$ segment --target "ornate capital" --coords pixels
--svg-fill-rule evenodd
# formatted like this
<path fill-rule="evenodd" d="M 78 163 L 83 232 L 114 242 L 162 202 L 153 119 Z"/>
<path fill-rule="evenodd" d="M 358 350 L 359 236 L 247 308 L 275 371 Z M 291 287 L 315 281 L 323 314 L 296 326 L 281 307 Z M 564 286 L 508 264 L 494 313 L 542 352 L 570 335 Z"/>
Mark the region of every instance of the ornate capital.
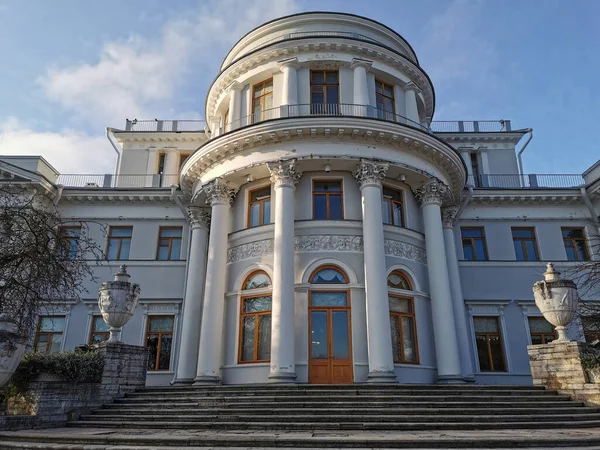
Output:
<path fill-rule="evenodd" d="M 187 209 L 188 219 L 190 223 L 192 228 L 198 228 L 210 229 L 210 222 L 211 216 L 209 208 L 203 208 L 195 206 L 189 206 Z"/>
<path fill-rule="evenodd" d="M 441 205 L 451 200 L 453 198 L 449 187 L 437 179 L 433 179 L 416 190 L 415 195 L 418 202 L 423 206 L 430 204 L 436 204 Z"/>
<path fill-rule="evenodd" d="M 224 180 L 220 178 L 216 178 L 202 187 L 202 190 L 207 194 L 206 203 L 212 206 L 219 204 L 224 204 L 230 207 L 237 192 L 237 189 L 230 188 Z"/>
<path fill-rule="evenodd" d="M 363 67 L 368 71 L 369 71 L 373 63 L 373 61 L 366 60 L 358 58 L 353 58 L 350 65 L 350 68 L 354 69 L 356 67 Z"/>
<path fill-rule="evenodd" d="M 287 67 L 295 69 L 301 68 L 297 58 L 293 56 L 293 58 L 286 59 L 278 62 L 278 66 L 281 71 L 283 71 L 283 69 Z"/>
<path fill-rule="evenodd" d="M 442 223 L 444 228 L 453 228 L 458 210 L 458 206 L 451 205 L 453 206 L 444 207 L 441 211 L 442 215 Z"/>
<path fill-rule="evenodd" d="M 388 164 L 374 162 L 367 160 L 361 160 L 353 174 L 360 188 L 362 188 L 368 185 L 376 185 L 381 186 L 387 170 L 389 166 Z"/>
<path fill-rule="evenodd" d="M 271 181 L 276 187 L 281 186 L 295 187 L 301 176 L 301 172 L 296 165 L 296 158 L 291 160 L 282 161 L 275 163 L 269 163 L 268 168 L 271 173 Z"/>

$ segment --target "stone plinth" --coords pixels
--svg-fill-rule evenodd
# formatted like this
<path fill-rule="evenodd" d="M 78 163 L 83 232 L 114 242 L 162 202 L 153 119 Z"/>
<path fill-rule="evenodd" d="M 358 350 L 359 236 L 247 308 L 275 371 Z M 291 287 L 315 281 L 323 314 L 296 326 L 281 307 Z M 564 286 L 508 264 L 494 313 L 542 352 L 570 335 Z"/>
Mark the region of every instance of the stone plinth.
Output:
<path fill-rule="evenodd" d="M 555 341 L 549 344 L 528 346 L 528 351 L 532 376 L 534 385 L 541 385 L 564 394 L 570 395 L 574 399 L 579 400 L 591 405 L 600 405 L 600 385 L 599 381 L 591 382 L 581 363 L 581 357 L 587 344 L 573 341 Z"/>
<path fill-rule="evenodd" d="M 137 346 L 124 344 L 119 342 L 104 342 L 98 345 L 98 351 L 105 356 L 105 364 L 101 382 L 104 396 L 110 401 L 117 397 L 120 397 L 134 390 L 145 386 L 146 380 L 148 361 L 148 351 L 146 347 Z"/>

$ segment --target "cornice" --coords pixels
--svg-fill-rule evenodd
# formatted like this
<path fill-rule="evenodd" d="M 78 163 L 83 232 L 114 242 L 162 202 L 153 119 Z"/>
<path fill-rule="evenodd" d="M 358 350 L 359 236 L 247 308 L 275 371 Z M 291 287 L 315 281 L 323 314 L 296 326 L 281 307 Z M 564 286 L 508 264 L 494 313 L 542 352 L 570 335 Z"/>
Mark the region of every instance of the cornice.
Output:
<path fill-rule="evenodd" d="M 464 163 L 456 150 L 428 133 L 405 125 L 367 118 L 353 117 L 312 117 L 277 119 L 263 122 L 227 133 L 207 142 L 188 159 L 182 169 L 181 186 L 185 193 L 191 193 L 193 185 L 206 171 L 226 158 L 228 159 L 245 150 L 250 148 L 289 141 L 316 140 L 346 142 L 366 142 L 398 149 L 411 153 L 433 164 L 446 173 L 451 184 L 454 195 L 459 199 L 466 177 Z"/>
<path fill-rule="evenodd" d="M 434 132 L 434 135 L 448 143 L 509 143 L 515 145 L 521 140 L 523 133 L 508 132 L 505 131 L 501 132 L 480 132 L 460 133 L 438 132 Z"/>
<path fill-rule="evenodd" d="M 148 143 L 200 143 L 204 142 L 208 139 L 204 132 L 165 132 L 154 131 L 150 132 L 142 132 L 120 133 L 115 135 L 119 143 L 131 143 L 135 142 Z"/>
<path fill-rule="evenodd" d="M 91 191 L 79 190 L 72 192 L 65 189 L 61 198 L 61 203 L 105 203 L 120 204 L 124 203 L 151 204 L 155 204 L 174 203 L 170 192 L 144 192 L 140 191 L 132 192 L 111 192 L 106 190 L 98 191 Z"/>
<path fill-rule="evenodd" d="M 554 205 L 562 205 L 577 204 L 584 203 L 579 190 L 551 190 L 487 190 L 484 192 L 475 190 L 471 203 L 484 205 L 497 204 L 546 204 L 551 203 Z"/>

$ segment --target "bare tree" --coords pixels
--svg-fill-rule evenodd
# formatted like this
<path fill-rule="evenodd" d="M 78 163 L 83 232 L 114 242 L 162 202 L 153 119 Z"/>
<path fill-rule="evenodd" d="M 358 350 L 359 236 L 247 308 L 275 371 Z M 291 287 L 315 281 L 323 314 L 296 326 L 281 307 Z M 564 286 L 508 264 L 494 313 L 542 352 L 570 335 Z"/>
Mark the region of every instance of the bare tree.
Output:
<path fill-rule="evenodd" d="M 0 313 L 8 313 L 16 323 L 19 335 L 28 338 L 35 332 L 37 316 L 53 303 L 62 300 L 78 300 L 81 293 L 86 292 L 85 285 L 86 278 L 97 282 L 93 270 L 93 263 L 103 258 L 103 252 L 93 239 L 89 237 L 88 223 L 63 219 L 53 202 L 53 195 L 33 184 L 3 183 L 0 186 Z"/>
<path fill-rule="evenodd" d="M 582 299 L 580 303 L 578 313 L 581 319 L 584 332 L 588 340 L 600 339 L 600 260 L 596 260 L 592 257 L 585 261 L 582 261 L 578 264 L 570 271 L 569 275 L 575 282 L 578 286 L 579 294 Z M 596 237 L 592 237 L 587 243 L 588 251 L 589 256 L 600 254 L 600 238 Z"/>

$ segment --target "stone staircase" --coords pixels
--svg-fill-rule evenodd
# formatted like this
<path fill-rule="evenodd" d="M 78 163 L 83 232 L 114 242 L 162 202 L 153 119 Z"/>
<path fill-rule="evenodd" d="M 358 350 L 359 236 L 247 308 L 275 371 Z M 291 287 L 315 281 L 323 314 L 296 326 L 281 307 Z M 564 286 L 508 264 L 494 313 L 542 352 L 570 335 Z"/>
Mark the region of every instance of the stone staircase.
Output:
<path fill-rule="evenodd" d="M 524 447 L 552 448 L 556 446 L 599 448 L 600 444 L 600 407 L 591 407 L 541 387 L 456 385 L 354 385 L 334 386 L 312 385 L 254 385 L 195 388 L 191 387 L 148 388 L 138 391 L 68 423 L 69 428 L 57 434 L 48 429 L 29 432 L 0 433 L 0 448 L 94 449 L 110 443 L 112 448 L 135 443 L 137 448 L 167 448 L 171 445 L 199 448 L 209 447 L 414 448 L 485 448 Z"/>

